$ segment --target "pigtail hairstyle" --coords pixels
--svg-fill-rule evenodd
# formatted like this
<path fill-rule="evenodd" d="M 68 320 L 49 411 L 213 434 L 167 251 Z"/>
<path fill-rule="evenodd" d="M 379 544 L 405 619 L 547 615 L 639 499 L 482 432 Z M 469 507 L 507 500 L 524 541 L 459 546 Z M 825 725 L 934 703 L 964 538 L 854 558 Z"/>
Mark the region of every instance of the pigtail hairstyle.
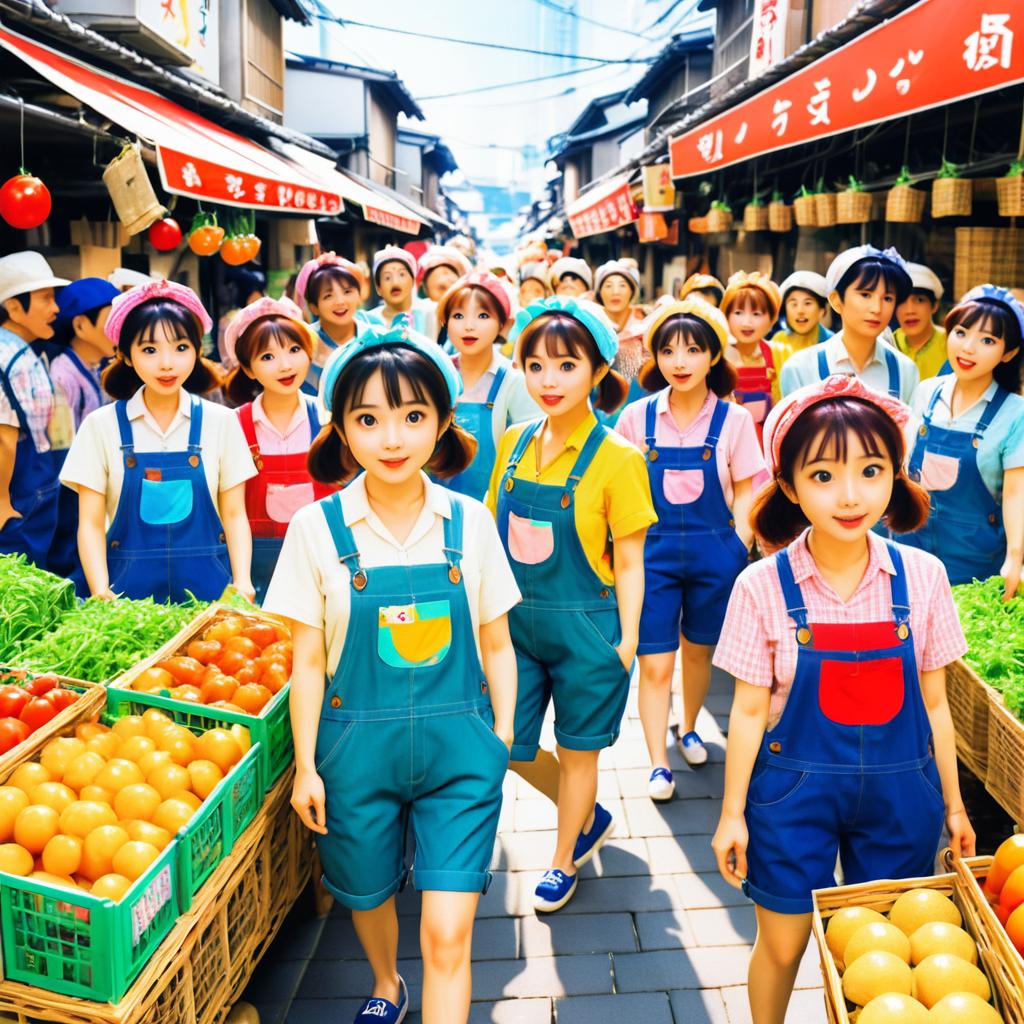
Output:
<path fill-rule="evenodd" d="M 314 350 L 312 336 L 305 326 L 286 316 L 270 315 L 256 320 L 247 326 L 238 339 L 235 350 L 235 355 L 238 365 L 229 375 L 224 385 L 225 395 L 232 405 L 239 406 L 251 402 L 262 389 L 258 382 L 245 371 L 252 371 L 252 362 L 275 343 L 285 347 L 294 344 L 298 344 L 312 361 Z"/>
<path fill-rule="evenodd" d="M 651 357 L 644 364 L 638 376 L 639 383 L 647 391 L 656 392 L 670 386 L 658 366 L 657 353 L 680 338 L 683 343 L 696 345 L 701 351 L 710 351 L 713 362 L 706 379 L 709 390 L 723 399 L 734 391 L 738 378 L 735 370 L 725 357 L 717 334 L 706 321 L 692 314 L 673 314 L 659 325 L 650 339 Z"/>
<path fill-rule="evenodd" d="M 448 387 L 439 369 L 425 356 L 410 346 L 395 344 L 374 346 L 359 353 L 341 370 L 335 382 L 331 398 L 331 421 L 322 429 L 309 450 L 307 466 L 311 476 L 320 483 L 338 485 L 349 482 L 361 469 L 343 438 L 345 412 L 361 402 L 368 381 L 377 373 L 381 374 L 386 400 L 392 409 L 402 405 L 402 382 L 406 384 L 418 401 L 436 408 L 440 423 L 450 422 L 438 439 L 434 452 L 425 469 L 434 477 L 445 479 L 455 476 L 470 466 L 476 453 L 477 443 L 474 437 L 455 423 Z"/>
<path fill-rule="evenodd" d="M 999 386 L 1015 394 L 1020 394 L 1022 390 L 1022 358 L 1024 350 L 1020 325 L 1015 315 L 1004 303 L 987 298 L 978 298 L 957 305 L 947 314 L 944 325 L 948 333 L 958 326 L 970 328 L 980 323 L 983 331 L 1005 340 L 1005 353 L 1016 352 L 1010 360 L 998 363 L 993 370 L 993 378 Z"/>
<path fill-rule="evenodd" d="M 601 355 L 594 339 L 587 328 L 576 318 L 557 311 L 537 316 L 523 331 L 517 344 L 519 364 L 524 367 L 529 356 L 543 339 L 546 354 L 551 357 L 567 354 L 576 359 L 586 359 L 594 372 L 607 364 Z M 592 403 L 595 409 L 608 413 L 615 412 L 624 404 L 629 392 L 629 384 L 626 378 L 609 366 L 607 372 L 596 386 L 592 395 Z"/>
<path fill-rule="evenodd" d="M 856 434 L 865 452 L 883 459 L 888 458 L 894 469 L 893 491 L 883 518 L 889 528 L 896 533 L 912 532 L 924 525 L 929 515 L 930 500 L 926 490 L 908 478 L 903 469 L 904 441 L 900 427 L 881 408 L 859 399 L 839 397 L 816 403 L 800 415 L 783 439 L 779 455 L 779 466 L 772 480 L 757 493 L 750 514 L 750 521 L 764 550 L 774 550 L 786 546 L 809 524 L 800 506 L 788 497 L 781 486 L 783 482 L 792 490 L 796 471 L 810 461 L 827 456 L 842 460 L 847 458 L 849 433 Z"/>
<path fill-rule="evenodd" d="M 120 333 L 115 361 L 102 373 L 101 384 L 108 395 L 115 400 L 128 400 L 143 386 L 143 382 L 129 362 L 131 347 L 135 341 L 153 341 L 162 335 L 166 337 L 186 338 L 196 351 L 196 360 L 193 370 L 182 387 L 192 394 L 203 395 L 220 386 L 221 382 L 218 374 L 210 362 L 202 358 L 202 331 L 197 319 L 185 306 L 171 299 L 157 298 L 142 303 L 130 311 L 126 317 Z"/>

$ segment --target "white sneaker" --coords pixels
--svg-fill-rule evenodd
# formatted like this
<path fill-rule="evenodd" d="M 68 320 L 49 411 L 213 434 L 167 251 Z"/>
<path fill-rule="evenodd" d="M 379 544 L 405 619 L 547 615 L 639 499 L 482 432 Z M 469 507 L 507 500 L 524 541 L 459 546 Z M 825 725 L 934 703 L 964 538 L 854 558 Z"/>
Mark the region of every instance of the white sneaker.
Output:
<path fill-rule="evenodd" d="M 677 747 L 689 766 L 695 767 L 704 765 L 708 759 L 707 749 L 697 732 L 692 731 L 687 733 L 677 740 Z"/>
<path fill-rule="evenodd" d="M 649 798 L 655 802 L 666 802 L 672 799 L 675 791 L 675 782 L 671 770 L 661 767 L 657 767 L 652 770 L 649 780 Z"/>

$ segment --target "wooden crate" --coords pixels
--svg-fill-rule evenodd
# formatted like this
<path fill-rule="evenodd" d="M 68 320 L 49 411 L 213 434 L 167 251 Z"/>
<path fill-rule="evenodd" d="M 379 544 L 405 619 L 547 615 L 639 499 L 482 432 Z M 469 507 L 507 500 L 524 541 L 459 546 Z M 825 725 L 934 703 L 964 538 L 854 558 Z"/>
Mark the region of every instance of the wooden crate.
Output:
<path fill-rule="evenodd" d="M 960 658 L 948 667 L 946 678 L 947 695 L 956 735 L 957 755 L 966 767 L 981 781 L 985 782 L 988 760 L 989 707 L 992 700 L 999 696 Z"/>
<path fill-rule="evenodd" d="M 1019 825 L 1024 823 L 1024 723 L 1006 708 L 1001 695 L 992 690 L 989 707 L 988 732 L 988 762 L 985 781 L 986 789 Z"/>
<path fill-rule="evenodd" d="M 11 982 L 0 982 L 0 1011 L 22 1024 L 223 1024 L 281 926 L 285 916 L 309 880 L 313 847 L 312 834 L 302 826 L 289 801 L 293 776 L 291 770 L 279 779 L 247 831 L 198 893 L 190 911 L 181 917 L 120 1004 L 112 1005 L 65 997 Z"/>

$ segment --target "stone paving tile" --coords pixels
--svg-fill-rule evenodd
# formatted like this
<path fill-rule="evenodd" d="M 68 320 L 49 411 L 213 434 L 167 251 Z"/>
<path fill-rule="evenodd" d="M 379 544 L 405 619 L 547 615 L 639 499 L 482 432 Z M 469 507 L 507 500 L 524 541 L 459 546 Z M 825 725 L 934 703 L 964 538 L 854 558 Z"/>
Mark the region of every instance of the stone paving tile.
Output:
<path fill-rule="evenodd" d="M 753 906 L 739 906 L 728 908 L 691 909 L 687 911 L 687 919 L 696 937 L 697 944 L 703 946 L 734 946 L 738 944 L 752 944 L 756 935 L 756 924 Z"/>
<path fill-rule="evenodd" d="M 635 952 L 638 948 L 632 915 L 627 913 L 612 914 L 599 913 L 567 916 L 553 915 L 542 917 L 528 916 L 521 919 L 521 955 L 525 958 L 554 955 Z"/>
<path fill-rule="evenodd" d="M 647 837 L 646 842 L 648 852 L 647 861 L 652 875 L 689 873 L 694 872 L 710 873 L 717 871 L 715 855 L 710 846 L 710 838 L 703 836 L 690 837 L 686 836 L 675 837 Z"/>
<path fill-rule="evenodd" d="M 623 992 L 637 992 L 685 988 L 706 989 L 739 984 L 747 980 L 747 947 L 732 947 L 693 948 L 614 955 L 617 990 Z"/>
<path fill-rule="evenodd" d="M 493 961 L 474 964 L 473 977 L 474 998 L 481 1000 L 497 1000 L 503 998 L 528 998 L 612 993 L 612 972 L 611 959 L 607 954 L 536 957 L 526 960 Z"/>
<path fill-rule="evenodd" d="M 527 999 L 507 1000 L 496 1003 L 473 1003 L 468 1024 L 552 1024 L 552 1001 L 546 997 L 539 999 Z"/>
<path fill-rule="evenodd" d="M 786 1024 L 826 1024 L 826 1014 L 821 990 L 794 991 L 786 1017 Z M 727 1012 L 726 1021 L 730 1024 L 751 1024 L 751 1016 L 746 985 L 739 987 L 723 988 L 722 993 Z"/>
<path fill-rule="evenodd" d="M 672 1012 L 667 994 L 662 992 L 633 995 L 588 996 L 556 1000 L 555 1004 L 558 1024 L 621 1024 L 626 1018 L 646 1024 L 674 1024 Z"/>
<path fill-rule="evenodd" d="M 712 989 L 708 990 L 674 990 L 669 993 L 670 1003 L 674 1016 L 675 1024 L 730 1024 L 727 1014 L 726 1006 L 720 990 Z"/>
<path fill-rule="evenodd" d="M 682 909 L 636 914 L 634 918 L 641 951 L 666 950 L 674 950 L 699 945 L 698 938 L 690 924 L 688 912 Z"/>

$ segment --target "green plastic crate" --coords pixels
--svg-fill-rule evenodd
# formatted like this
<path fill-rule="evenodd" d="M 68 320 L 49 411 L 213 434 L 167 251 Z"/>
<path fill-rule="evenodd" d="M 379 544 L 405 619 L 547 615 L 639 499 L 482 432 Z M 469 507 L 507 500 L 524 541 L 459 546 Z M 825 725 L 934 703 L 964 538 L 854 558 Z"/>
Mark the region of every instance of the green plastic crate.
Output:
<path fill-rule="evenodd" d="M 116 707 L 118 717 L 131 714 L 140 715 L 152 707 L 159 708 L 194 732 L 237 724 L 248 728 L 253 746 L 259 743 L 261 750 L 261 782 L 264 795 L 294 759 L 294 752 L 289 712 L 290 682 L 269 701 L 262 715 L 257 716 L 180 700 L 158 694 L 146 693 L 125 688 L 108 687 L 108 711 Z"/>
<path fill-rule="evenodd" d="M 179 843 L 172 841 L 118 904 L 78 890 L 0 872 L 0 926 L 5 978 L 58 993 L 103 1002 L 118 1003 L 175 923 L 179 914 L 179 881 L 175 867 Z"/>
<path fill-rule="evenodd" d="M 207 797 L 200 808 L 176 837 L 178 848 L 177 868 L 179 884 L 179 905 L 182 913 L 189 911 L 194 896 L 214 869 L 231 851 L 237 838 L 252 820 L 261 805 L 265 791 L 262 780 L 262 744 L 254 743 L 245 755 Z M 110 722 L 137 712 L 131 706 L 133 701 L 122 699 L 127 692 L 110 689 L 105 720 Z M 210 728 L 222 727 L 223 723 L 203 724 L 188 719 L 188 715 L 176 708 L 165 709 L 169 717 L 198 735 Z M 173 701 L 176 706 L 183 702 Z"/>

